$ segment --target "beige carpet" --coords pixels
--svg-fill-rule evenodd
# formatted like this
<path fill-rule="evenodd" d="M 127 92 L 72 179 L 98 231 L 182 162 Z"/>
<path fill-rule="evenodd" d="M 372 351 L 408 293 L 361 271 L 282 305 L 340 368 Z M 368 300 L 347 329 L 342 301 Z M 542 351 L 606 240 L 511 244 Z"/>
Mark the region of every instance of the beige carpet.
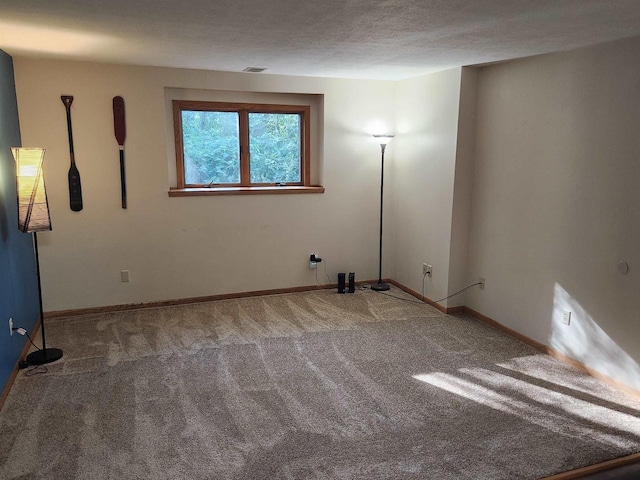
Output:
<path fill-rule="evenodd" d="M 359 290 L 353 295 L 323 291 L 252 298 L 50 320 L 47 324 L 48 345 L 64 349 L 64 359 L 49 366 L 49 373 L 26 378 L 21 372 L 0 415 L 0 479 L 346 479 L 534 479 L 640 451 L 640 404 L 596 381 L 469 317 L 444 315 L 429 306 L 413 304 L 370 291 Z M 392 294 L 410 298 L 394 288 Z"/>

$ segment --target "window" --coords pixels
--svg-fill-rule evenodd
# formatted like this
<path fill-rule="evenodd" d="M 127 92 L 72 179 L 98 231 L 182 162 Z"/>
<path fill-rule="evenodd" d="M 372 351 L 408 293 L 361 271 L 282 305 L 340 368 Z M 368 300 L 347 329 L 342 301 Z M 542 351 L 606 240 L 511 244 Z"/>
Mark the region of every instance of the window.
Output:
<path fill-rule="evenodd" d="M 177 190 L 184 194 L 251 193 L 271 192 L 282 189 L 282 194 L 323 188 L 310 186 L 310 107 L 306 105 L 280 105 L 173 100 L 173 109 L 177 172 Z"/>

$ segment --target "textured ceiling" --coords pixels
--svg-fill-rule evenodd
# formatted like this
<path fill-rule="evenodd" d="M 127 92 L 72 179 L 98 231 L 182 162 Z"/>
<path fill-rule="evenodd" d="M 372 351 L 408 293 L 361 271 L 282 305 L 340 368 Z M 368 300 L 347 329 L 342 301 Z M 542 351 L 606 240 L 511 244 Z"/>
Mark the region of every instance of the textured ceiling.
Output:
<path fill-rule="evenodd" d="M 115 63 L 194 68 L 240 72 L 246 67 L 267 67 L 266 73 L 376 79 L 401 79 L 458 66 L 485 63 L 574 48 L 640 34 L 640 0 L 238 0 L 196 0 L 186 1 L 150 0 L 96 0 L 16 1 L 0 0 L 0 48 L 15 56 L 31 55 Z"/>

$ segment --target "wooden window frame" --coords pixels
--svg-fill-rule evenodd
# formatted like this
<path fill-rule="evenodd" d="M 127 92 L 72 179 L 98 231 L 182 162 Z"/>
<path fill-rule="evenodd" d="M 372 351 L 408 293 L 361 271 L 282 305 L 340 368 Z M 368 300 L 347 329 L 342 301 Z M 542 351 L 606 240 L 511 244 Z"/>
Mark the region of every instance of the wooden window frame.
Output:
<path fill-rule="evenodd" d="M 242 194 L 253 193 L 323 193 L 325 188 L 311 185 L 310 174 L 311 167 L 310 160 L 310 127 L 311 107 L 307 105 L 291 105 L 248 103 L 173 100 L 173 113 L 176 159 L 177 187 L 170 189 L 169 196 L 212 195 L 230 193 Z M 182 111 L 211 111 L 238 112 L 239 116 L 240 158 L 240 184 L 186 184 L 185 179 L 184 152 L 183 144 L 182 117 Z M 282 113 L 297 114 L 301 116 L 300 129 L 301 149 L 300 172 L 301 182 L 276 183 L 250 183 L 250 174 L 249 129 L 248 121 L 249 113 Z"/>

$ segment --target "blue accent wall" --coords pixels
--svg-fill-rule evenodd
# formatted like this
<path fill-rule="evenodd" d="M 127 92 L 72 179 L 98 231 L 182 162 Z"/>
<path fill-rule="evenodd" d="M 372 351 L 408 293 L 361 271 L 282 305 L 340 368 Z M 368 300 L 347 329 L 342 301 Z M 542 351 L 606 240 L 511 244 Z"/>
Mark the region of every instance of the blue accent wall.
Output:
<path fill-rule="evenodd" d="M 12 58 L 0 49 L 0 392 L 4 389 L 27 339 L 19 334 L 10 335 L 8 321 L 11 316 L 16 327 L 22 327 L 30 332 L 36 323 L 39 312 L 37 288 L 37 277 L 32 240 L 32 234 L 24 234 L 18 230 L 15 173 L 15 164 L 10 149 L 14 146 L 21 146 L 21 142 Z"/>

